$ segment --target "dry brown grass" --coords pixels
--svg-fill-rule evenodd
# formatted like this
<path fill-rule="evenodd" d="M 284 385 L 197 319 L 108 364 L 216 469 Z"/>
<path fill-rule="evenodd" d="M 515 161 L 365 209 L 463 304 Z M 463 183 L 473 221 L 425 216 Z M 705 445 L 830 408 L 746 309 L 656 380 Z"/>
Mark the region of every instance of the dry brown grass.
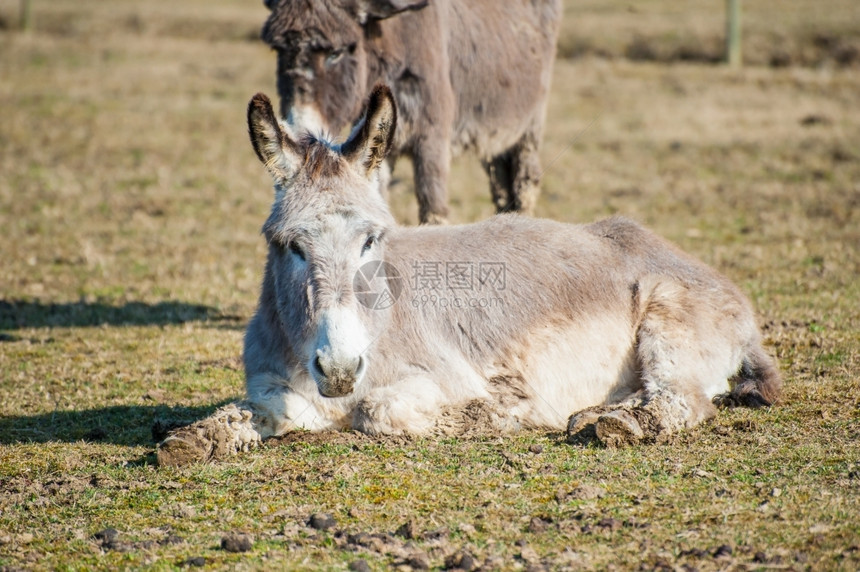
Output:
<path fill-rule="evenodd" d="M 724 60 L 725 1 L 701 0 L 688 0 L 682 3 L 666 1 L 630 2 L 592 0 L 588 1 L 567 2 L 559 49 L 562 58 L 592 55 L 607 58 L 629 58 L 634 60 L 668 62 L 689 61 L 713 63 Z M 829 0 L 825 2 L 808 2 L 801 0 L 759 0 L 742 4 L 743 58 L 747 64 L 772 66 L 855 67 L 860 65 L 860 5 L 850 0 Z"/>
<path fill-rule="evenodd" d="M 256 90 L 274 94 L 274 56 L 253 37 L 266 9 L 237 0 L 166 2 L 35 0 L 35 29 L 28 36 L 13 31 L 18 1 L 0 1 L 0 118 L 0 568 L 172 568 L 194 556 L 222 568 L 341 567 L 360 557 L 375 567 L 406 563 L 413 548 L 438 567 L 458 548 L 506 569 L 536 565 L 573 568 L 856 569 L 860 563 L 860 279 L 860 75 L 855 67 L 797 59 L 804 66 L 754 66 L 737 72 L 713 65 L 629 61 L 621 57 L 637 32 L 666 51 L 685 42 L 659 39 L 673 30 L 706 45 L 721 31 L 721 5 L 650 3 L 632 14 L 615 3 L 568 3 L 561 48 L 581 40 L 602 48 L 558 62 L 543 154 L 547 172 L 538 214 L 566 221 L 586 221 L 617 212 L 639 219 L 729 275 L 751 296 L 786 379 L 786 403 L 768 411 L 733 410 L 668 444 L 617 451 L 567 446 L 555 435 L 528 433 L 508 439 L 374 440 L 347 434 L 279 442 L 229 463 L 172 470 L 154 468 L 149 430 L 155 417 L 197 418 L 242 392 L 241 336 L 255 305 L 265 247 L 258 231 L 271 198 L 270 184 L 247 142 L 243 107 Z M 852 43 L 855 3 L 831 0 L 821 3 L 746 3 L 751 44 L 781 35 L 789 45 L 806 46 L 809 29 Z M 452 211 L 458 221 L 476 220 L 492 213 L 485 178 L 473 158 L 456 162 L 451 183 Z M 392 203 L 400 221 L 414 224 L 417 213 L 406 160 L 399 165 Z M 410 546 L 395 537 L 364 548 L 348 534 L 392 532 L 412 518 L 417 536 Z M 221 551 L 220 537 L 232 529 L 253 533 L 256 543 L 248 554 Z M 337 528 L 322 533 L 303 526 L 309 513 L 332 512 Z M 112 525 L 121 532 L 115 544 L 92 539 L 93 534 Z M 177 544 L 165 541 L 169 532 L 186 540 Z"/>

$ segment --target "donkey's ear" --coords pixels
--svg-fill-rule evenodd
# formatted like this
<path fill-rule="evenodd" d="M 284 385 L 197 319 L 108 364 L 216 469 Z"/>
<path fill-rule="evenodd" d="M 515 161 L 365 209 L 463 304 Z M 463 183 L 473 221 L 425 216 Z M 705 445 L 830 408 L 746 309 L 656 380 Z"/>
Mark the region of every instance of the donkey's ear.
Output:
<path fill-rule="evenodd" d="M 360 23 L 363 25 L 372 19 L 379 20 L 385 19 L 405 11 L 414 10 L 419 10 L 425 7 L 429 4 L 429 0 L 358 0 L 357 5 L 357 15 Z"/>
<path fill-rule="evenodd" d="M 249 101 L 247 114 L 249 134 L 252 144 L 257 155 L 273 176 L 286 177 L 291 177 L 299 166 L 299 159 L 297 147 L 286 135 L 282 129 L 276 117 L 269 99 L 265 94 L 258 93 Z"/>
<path fill-rule="evenodd" d="M 370 176 L 387 156 L 392 148 L 396 125 L 397 113 L 394 98 L 389 88 L 384 85 L 377 85 L 371 94 L 365 115 L 361 122 L 356 126 L 347 142 L 341 147 L 341 151 L 348 161 L 366 175 Z"/>

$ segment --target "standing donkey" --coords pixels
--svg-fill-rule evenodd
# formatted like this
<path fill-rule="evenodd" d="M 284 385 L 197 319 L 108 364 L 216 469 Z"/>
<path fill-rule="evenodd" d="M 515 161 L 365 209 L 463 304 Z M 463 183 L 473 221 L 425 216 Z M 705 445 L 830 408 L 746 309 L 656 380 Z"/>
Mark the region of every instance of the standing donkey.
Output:
<path fill-rule="evenodd" d="M 618 217 L 587 225 L 570 225 L 507 213 L 467 226 L 397 227 L 379 189 L 378 170 L 395 138 L 396 107 L 390 90 L 379 86 L 372 94 L 366 116 L 345 143 L 338 145 L 309 136 L 291 139 L 264 95 L 258 93 L 248 105 L 248 122 L 252 146 L 275 180 L 274 204 L 263 229 L 269 248 L 259 307 L 245 337 L 246 400 L 218 410 L 211 418 L 172 433 L 159 447 L 160 463 L 175 464 L 225 455 L 292 430 L 356 429 L 369 434 L 426 433 L 446 429 L 452 413 L 460 415 L 459 429 L 467 428 L 477 402 L 493 414 L 481 418 L 487 430 L 527 427 L 566 428 L 572 441 L 591 435 L 609 447 L 658 440 L 714 416 L 716 405 L 770 406 L 780 395 L 781 379 L 770 357 L 764 352 L 751 305 L 729 280 L 633 222 Z"/>
<path fill-rule="evenodd" d="M 282 114 L 296 128 L 312 131 L 330 130 L 336 133 L 358 120 L 374 85 L 381 82 L 391 86 L 400 111 L 400 128 L 395 135 L 392 157 L 400 153 L 411 155 L 421 223 L 443 222 L 447 216 L 447 182 L 451 157 L 466 149 L 477 151 L 489 176 L 492 196 L 497 210 L 531 213 L 538 195 L 541 170 L 538 156 L 561 15 L 561 0 L 464 0 L 265 0 L 271 12 L 263 28 L 262 37 L 277 53 L 277 79 Z"/>

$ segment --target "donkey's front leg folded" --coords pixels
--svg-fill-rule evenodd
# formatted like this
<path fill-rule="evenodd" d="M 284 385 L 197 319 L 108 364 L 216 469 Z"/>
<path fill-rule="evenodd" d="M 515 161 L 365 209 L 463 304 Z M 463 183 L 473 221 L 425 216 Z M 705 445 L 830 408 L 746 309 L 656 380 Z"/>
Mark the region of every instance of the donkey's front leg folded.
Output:
<path fill-rule="evenodd" d="M 255 413 L 252 406 L 247 402 L 239 402 L 229 404 L 219 409 L 212 415 L 191 425 L 173 430 L 157 447 L 157 455 L 159 466 L 178 466 L 220 458 L 235 454 L 240 451 L 246 451 L 255 446 L 261 441 L 261 435 L 255 425 Z"/>
<path fill-rule="evenodd" d="M 445 403 L 445 397 L 437 384 L 431 380 L 421 377 L 411 379 L 389 386 L 374 389 L 359 402 L 353 414 L 353 428 L 370 435 L 389 434 L 422 434 L 428 432 L 434 425 Z"/>
<path fill-rule="evenodd" d="M 346 415 L 342 411 L 342 407 L 331 407 L 327 410 L 314 404 L 312 400 L 292 390 L 272 384 L 266 385 L 260 381 L 263 375 L 249 380 L 248 387 L 249 401 L 256 414 L 254 420 L 256 428 L 263 438 L 276 437 L 298 429 L 317 431 L 343 428 L 342 418 Z M 275 378 L 270 376 L 270 380 Z"/>

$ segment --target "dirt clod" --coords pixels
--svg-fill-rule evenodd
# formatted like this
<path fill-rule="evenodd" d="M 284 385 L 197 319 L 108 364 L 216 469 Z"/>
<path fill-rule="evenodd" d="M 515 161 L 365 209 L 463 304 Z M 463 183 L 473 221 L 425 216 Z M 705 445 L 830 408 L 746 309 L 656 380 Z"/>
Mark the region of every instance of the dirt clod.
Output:
<path fill-rule="evenodd" d="M 94 534 L 92 537 L 98 540 L 104 544 L 115 541 L 118 537 L 119 533 L 117 529 L 111 527 L 100 531 Z"/>
<path fill-rule="evenodd" d="M 356 572 L 370 572 L 371 568 L 365 559 L 359 559 L 352 561 L 349 565 L 349 570 Z"/>
<path fill-rule="evenodd" d="M 619 530 L 622 526 L 622 522 L 619 520 L 610 517 L 606 517 L 597 522 L 597 526 L 605 530 L 614 531 Z"/>
<path fill-rule="evenodd" d="M 408 555 L 405 559 L 405 563 L 412 568 L 416 570 L 426 570 L 430 569 L 430 558 L 425 552 L 417 550 Z"/>
<path fill-rule="evenodd" d="M 415 525 L 413 520 L 410 520 L 403 524 L 396 530 L 395 535 L 403 538 L 409 540 L 416 539 L 416 532 Z"/>
<path fill-rule="evenodd" d="M 371 535 L 367 533 L 363 532 L 358 532 L 360 533 L 350 534 L 347 538 L 347 542 L 350 544 L 362 546 L 366 546 L 370 543 Z"/>
<path fill-rule="evenodd" d="M 543 452 L 543 446 L 539 444 L 533 444 L 529 446 L 529 451 L 534 454 L 539 454 Z"/>
<path fill-rule="evenodd" d="M 477 563 L 474 557 L 467 551 L 463 550 L 459 550 L 454 553 L 446 557 L 444 563 L 444 568 L 450 570 L 465 570 L 469 571 L 473 570 L 477 567 Z"/>
<path fill-rule="evenodd" d="M 375 533 L 373 534 L 363 532 L 347 535 L 347 544 L 361 547 L 379 554 L 388 554 L 401 551 L 402 543 L 391 535 L 383 533 Z"/>
<path fill-rule="evenodd" d="M 159 544 L 166 545 L 170 545 L 181 544 L 185 542 L 185 539 L 177 535 L 173 534 L 168 534 L 165 538 L 160 541 Z"/>
<path fill-rule="evenodd" d="M 120 540 L 118 531 L 114 528 L 108 528 L 94 534 L 93 537 L 100 542 L 101 548 L 106 551 L 127 552 L 132 550 L 136 547 L 131 543 Z"/>
<path fill-rule="evenodd" d="M 540 558 L 535 549 L 528 545 L 523 539 L 517 542 L 521 547 L 519 557 L 524 561 L 529 564 L 540 564 Z"/>
<path fill-rule="evenodd" d="M 314 513 L 309 517 L 307 525 L 316 530 L 327 530 L 332 528 L 337 525 L 335 519 L 330 513 Z"/>
<path fill-rule="evenodd" d="M 606 496 L 606 490 L 601 487 L 593 485 L 580 485 L 565 495 L 565 500 L 592 500 L 602 498 Z"/>
<path fill-rule="evenodd" d="M 541 517 L 536 516 L 531 518 L 528 527 L 529 532 L 537 534 L 537 533 L 541 533 L 546 531 L 549 525 L 549 522 Z"/>
<path fill-rule="evenodd" d="M 725 544 L 716 548 L 713 553 L 713 557 L 716 558 L 731 556 L 733 552 L 733 550 L 731 546 Z"/>
<path fill-rule="evenodd" d="M 689 557 L 699 559 L 705 558 L 709 554 L 705 550 L 698 548 L 693 548 L 691 549 L 684 550 L 680 552 L 680 556 L 685 557 Z"/>
<path fill-rule="evenodd" d="M 206 565 L 206 558 L 198 556 L 199 557 L 192 557 L 185 560 L 179 563 L 180 567 L 192 566 L 197 567 L 201 567 Z"/>
<path fill-rule="evenodd" d="M 250 551 L 253 545 L 253 540 L 251 536 L 244 533 L 232 532 L 223 536 L 221 540 L 221 548 L 227 552 L 238 553 Z"/>
<path fill-rule="evenodd" d="M 667 559 L 663 558 L 658 558 L 654 561 L 653 565 L 648 567 L 647 569 L 662 572 L 674 572 L 675 568 Z"/>
<path fill-rule="evenodd" d="M 449 534 L 449 530 L 445 527 L 440 527 L 440 528 L 428 531 L 423 534 L 423 538 L 427 540 L 435 540 L 447 537 Z"/>

